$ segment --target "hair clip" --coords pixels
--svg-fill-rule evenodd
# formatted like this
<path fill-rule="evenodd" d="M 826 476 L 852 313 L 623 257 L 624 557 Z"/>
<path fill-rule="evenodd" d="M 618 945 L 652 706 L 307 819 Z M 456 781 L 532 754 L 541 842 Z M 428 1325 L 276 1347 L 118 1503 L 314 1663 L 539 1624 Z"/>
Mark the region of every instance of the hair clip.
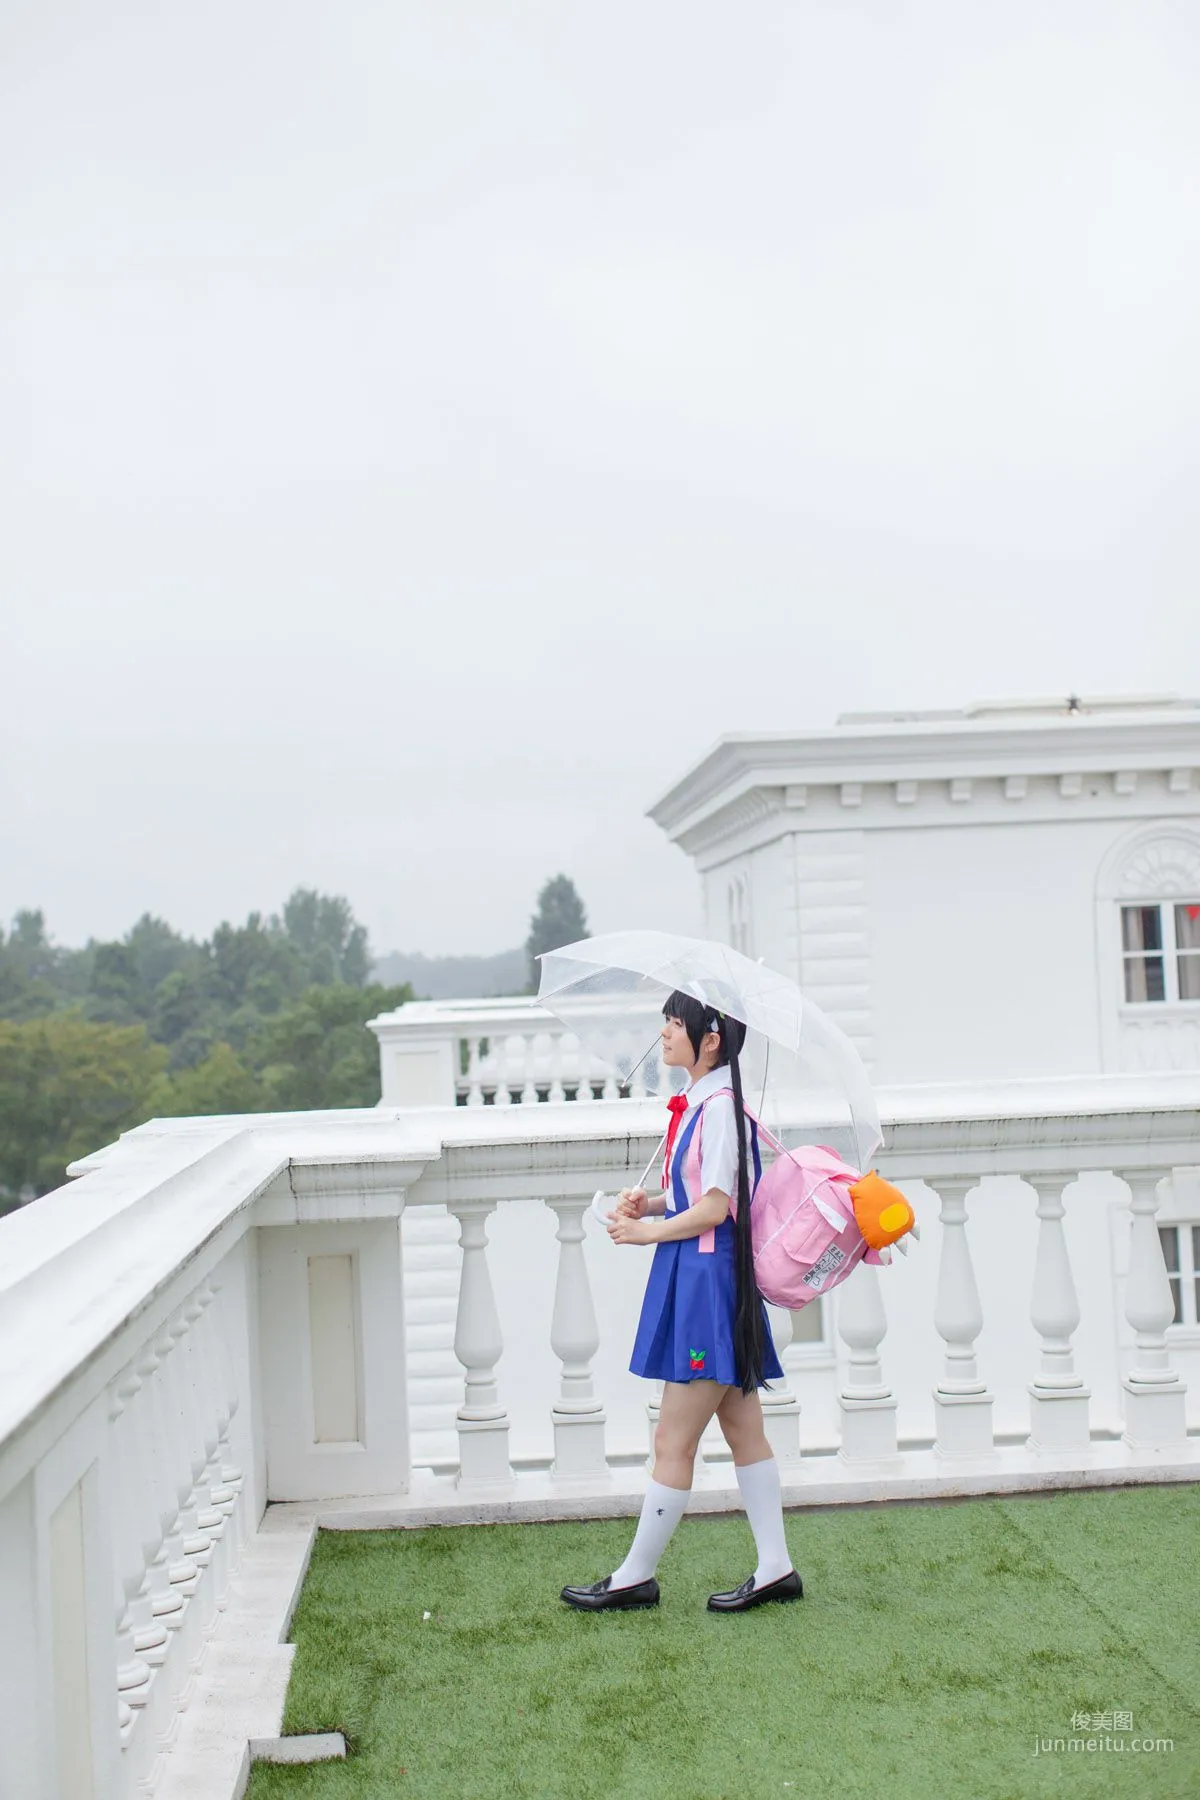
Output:
<path fill-rule="evenodd" d="M 709 1031 L 713 1031 L 719 1034 L 721 1029 L 721 1016 L 717 1013 L 710 1021 L 707 1028 Z"/>

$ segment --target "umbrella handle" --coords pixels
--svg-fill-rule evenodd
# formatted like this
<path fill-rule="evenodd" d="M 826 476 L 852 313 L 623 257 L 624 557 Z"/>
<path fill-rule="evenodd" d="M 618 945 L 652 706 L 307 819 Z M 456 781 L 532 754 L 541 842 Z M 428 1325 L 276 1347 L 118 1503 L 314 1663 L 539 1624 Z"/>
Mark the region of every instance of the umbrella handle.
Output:
<path fill-rule="evenodd" d="M 652 1155 L 635 1187 L 644 1190 L 645 1183 L 658 1158 L 666 1143 L 667 1134 L 664 1133 Z"/>

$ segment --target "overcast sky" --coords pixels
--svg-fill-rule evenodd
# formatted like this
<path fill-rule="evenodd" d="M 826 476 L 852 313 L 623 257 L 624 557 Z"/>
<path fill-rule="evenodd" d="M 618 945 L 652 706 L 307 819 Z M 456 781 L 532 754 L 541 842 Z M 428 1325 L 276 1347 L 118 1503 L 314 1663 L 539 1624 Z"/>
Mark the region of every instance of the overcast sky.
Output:
<path fill-rule="evenodd" d="M 119 933 L 147 908 L 198 934 L 308 884 L 347 894 L 381 950 L 492 951 L 523 939 L 536 887 L 560 868 L 577 879 L 595 925 L 697 923 L 692 867 L 642 814 L 724 731 L 825 726 L 841 711 L 1033 694 L 1200 690 L 1197 518 L 1200 475 L 1200 11 L 1192 0 L 644 0 L 206 1 L 6 0 L 0 12 L 0 569 L 4 614 L 0 733 L 0 917 L 40 904 L 60 942 Z"/>

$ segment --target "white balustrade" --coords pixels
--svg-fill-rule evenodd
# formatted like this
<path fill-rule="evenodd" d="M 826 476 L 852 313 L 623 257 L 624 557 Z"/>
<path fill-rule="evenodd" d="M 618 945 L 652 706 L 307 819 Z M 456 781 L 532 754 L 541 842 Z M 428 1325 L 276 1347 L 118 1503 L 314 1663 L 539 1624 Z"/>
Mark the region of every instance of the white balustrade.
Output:
<path fill-rule="evenodd" d="M 1038 1196 L 1037 1211 L 1039 1226 L 1030 1317 L 1042 1340 L 1040 1368 L 1030 1387 L 1031 1405 L 1030 1449 L 1054 1452 L 1085 1452 L 1090 1446 L 1089 1415 L 1090 1390 L 1075 1369 L 1071 1340 L 1081 1318 L 1062 1221 L 1065 1213 L 1063 1194 L 1072 1177 L 1049 1174 L 1030 1177 Z"/>
<path fill-rule="evenodd" d="M 966 1231 L 966 1196 L 977 1184 L 972 1178 L 934 1177 L 929 1184 L 940 1197 L 942 1232 L 934 1323 L 945 1344 L 944 1368 L 933 1394 L 937 1419 L 936 1449 L 943 1457 L 978 1457 L 993 1453 L 992 1416 L 993 1396 L 978 1372 L 975 1343 L 984 1323 Z"/>
<path fill-rule="evenodd" d="M 466 1103 L 469 1107 L 483 1106 L 485 1102 L 481 1076 L 481 1036 L 477 1033 L 467 1037 Z"/>
<path fill-rule="evenodd" d="M 148 1541 L 155 1545 L 147 1564 L 146 1578 L 150 1594 L 152 1618 L 172 1632 L 182 1626 L 185 1596 L 180 1587 L 171 1581 L 171 1553 L 168 1535 L 175 1513 L 167 1460 L 162 1451 L 168 1441 L 160 1420 L 163 1393 L 156 1379 L 163 1360 L 157 1341 L 147 1340 L 135 1369 L 141 1382 L 139 1447 L 142 1454 L 142 1472 L 150 1518 Z"/>
<path fill-rule="evenodd" d="M 1157 1450 L 1177 1448 L 1186 1442 L 1185 1386 L 1171 1364 L 1165 1334 L 1173 1316 L 1174 1307 L 1156 1223 L 1161 1170 L 1136 1168 L 1120 1171 L 1130 1190 L 1132 1216 L 1125 1314 L 1136 1335 L 1135 1360 L 1124 1381 L 1125 1403 L 1125 1441 L 1131 1448 Z"/>
<path fill-rule="evenodd" d="M 563 1080 L 563 1033 L 549 1033 L 549 1061 L 550 1079 L 547 1100 L 553 1104 L 560 1104 L 566 1100 L 566 1090 Z"/>
<path fill-rule="evenodd" d="M 386 1106 L 428 1106 L 432 1100 L 469 1106 L 552 1103 L 643 1098 L 647 1094 L 646 1065 L 637 1063 L 661 1023 L 659 1008 L 649 999 L 631 1008 L 624 1029 L 597 1035 L 585 1045 L 530 996 L 517 996 L 495 1001 L 411 1002 L 370 1023 L 380 1043 L 382 1104 Z M 623 1089 L 604 1050 L 633 1071 Z"/>
<path fill-rule="evenodd" d="M 49 1197 L 0 1224 L 0 1734 L 22 1800 L 59 1800 L 42 1723 L 55 1709 L 32 1697 L 55 1664 L 47 1543 L 68 1502 L 81 1520 L 92 1663 L 95 1800 L 148 1800 L 177 1751 L 193 1685 L 209 1678 L 223 1603 L 239 1606 L 238 1559 L 254 1551 L 267 1499 L 356 1506 L 372 1494 L 397 1513 L 503 1516 L 507 1508 L 576 1511 L 591 1498 L 636 1509 L 645 1417 L 653 1429 L 659 1397 L 623 1370 L 646 1261 L 583 1230 L 592 1191 L 617 1189 L 645 1160 L 661 1129 L 662 1103 L 635 1097 L 584 1113 L 561 1099 L 592 1097 L 611 1080 L 525 1008 L 520 1026 L 481 1003 L 452 1060 L 458 1092 L 440 1108 L 158 1124 L 133 1133 L 82 1174 L 82 1188 Z M 883 1173 L 900 1182 L 929 1181 L 941 1214 L 898 1275 L 863 1265 L 830 1298 L 847 1360 L 840 1380 L 823 1345 L 798 1341 L 795 1314 L 767 1314 L 787 1374 L 763 1394 L 765 1428 L 794 1497 L 854 1498 L 1044 1487 L 1068 1468 L 1083 1482 L 1200 1478 L 1200 1446 L 1186 1434 L 1191 1328 L 1176 1328 L 1158 1231 L 1159 1185 L 1200 1161 L 1200 1077 L 1131 1077 L 991 1095 L 885 1095 Z M 347 1441 L 314 1443 L 312 1319 L 287 1296 L 309 1295 L 310 1260 L 330 1257 L 348 1270 L 335 1328 L 354 1340 L 339 1412 Z M 417 1317 L 443 1386 L 422 1402 L 421 1436 L 446 1463 L 413 1470 L 401 1294 L 420 1295 L 422 1219 L 437 1220 L 456 1220 L 461 1264 L 447 1241 L 437 1265 L 438 1307 Z M 711 1504 L 736 1503 L 729 1460 L 721 1453 L 698 1472 Z M 496 1209 L 524 1202 L 521 1233 L 488 1229 Z M 1168 1222 L 1190 1227 L 1183 1179 L 1174 1186 Z M 976 1347 L 986 1326 L 995 1393 L 980 1372 Z M 514 1374 L 500 1398 L 503 1317 Z M 462 1369 L 461 1405 L 444 1377 L 451 1354 Z M 1013 1200 L 1017 1177 L 1036 1191 L 1036 1210 Z M 1128 1269 L 1112 1219 L 1129 1219 Z M 525 1229 L 546 1205 L 556 1230 Z M 485 1107 L 522 1105 L 493 1126 Z M 930 1448 L 927 1397 L 933 1384 L 936 1433 Z M 528 1305 L 536 1284 L 551 1316 Z"/>
<path fill-rule="evenodd" d="M 514 1075 L 514 1098 L 520 1105 L 537 1105 L 540 1100 L 536 1077 L 542 1073 L 538 1039 L 542 1034 L 534 1032 L 522 1034 L 510 1040 L 510 1045 Z"/>
<path fill-rule="evenodd" d="M 460 1460 L 459 1481 L 465 1484 L 510 1482 L 512 1473 L 508 1454 L 509 1418 L 499 1399 L 495 1367 L 503 1352 L 503 1340 L 488 1266 L 486 1220 L 495 1205 L 487 1203 L 452 1204 L 451 1210 L 459 1220 L 462 1257 L 459 1300 L 454 1339 L 455 1354 L 465 1370 L 464 1401 L 457 1413 Z"/>
<path fill-rule="evenodd" d="M 841 1424 L 840 1458 L 847 1463 L 889 1463 L 897 1458 L 897 1399 L 883 1377 L 880 1346 L 888 1328 L 877 1267 L 862 1262 L 837 1291 L 837 1329 L 849 1351 L 847 1378 L 838 1395 Z"/>
<path fill-rule="evenodd" d="M 159 1521 L 153 1502 L 152 1477 L 146 1466 L 146 1453 L 151 1448 L 146 1426 L 145 1383 L 136 1363 L 131 1363 L 117 1379 L 117 1392 L 122 1404 L 119 1433 L 114 1437 L 115 1499 L 121 1510 L 121 1532 L 117 1557 L 130 1607 L 134 1655 L 152 1669 L 161 1665 L 167 1653 L 168 1635 L 162 1619 L 154 1614 L 150 1570 L 161 1543 Z M 182 1600 L 177 1598 L 176 1607 L 182 1610 Z"/>
<path fill-rule="evenodd" d="M 554 1459 L 552 1474 L 567 1479 L 606 1480 L 608 1474 L 605 1447 L 605 1412 L 593 1389 L 592 1361 L 599 1346 L 600 1338 L 583 1249 L 584 1235 L 583 1217 L 588 1203 L 582 1199 L 552 1199 L 547 1202 L 558 1218 L 556 1237 L 560 1247 L 551 1330 L 551 1346 L 562 1365 L 559 1397 L 553 1409 Z"/>
<path fill-rule="evenodd" d="M 772 1341 L 784 1373 L 780 1379 L 761 1390 L 764 1430 L 777 1461 L 783 1469 L 792 1469 L 802 1461 L 799 1433 L 800 1402 L 789 1384 L 784 1355 L 793 1337 L 793 1315 L 784 1308 L 767 1307 L 768 1324 Z"/>
<path fill-rule="evenodd" d="M 508 1051 L 508 1036 L 503 1036 L 490 1041 L 489 1052 L 484 1064 L 485 1070 L 492 1083 L 491 1089 L 492 1103 L 498 1107 L 508 1107 L 512 1102 L 510 1083 Z"/>
<path fill-rule="evenodd" d="M 133 1708 L 145 1706 L 153 1673 L 151 1665 L 138 1653 L 134 1615 L 135 1599 L 143 1576 L 137 1561 L 137 1547 L 131 1531 L 135 1522 L 134 1497 L 129 1490 L 122 1441 L 125 1434 L 121 1429 L 127 1403 L 135 1391 L 117 1381 L 109 1390 L 108 1422 L 113 1451 L 112 1501 L 114 1508 L 114 1532 L 116 1552 L 113 1563 L 116 1604 L 116 1647 L 119 1724 L 123 1742 L 128 1740 L 134 1721 Z"/>

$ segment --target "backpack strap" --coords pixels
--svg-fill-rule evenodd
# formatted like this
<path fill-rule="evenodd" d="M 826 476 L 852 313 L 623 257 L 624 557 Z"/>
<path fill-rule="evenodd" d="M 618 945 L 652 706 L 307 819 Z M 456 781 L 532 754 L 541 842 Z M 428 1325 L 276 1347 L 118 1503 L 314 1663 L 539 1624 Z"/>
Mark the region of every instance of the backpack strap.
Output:
<path fill-rule="evenodd" d="M 837 1183 L 839 1177 L 848 1183 L 860 1178 L 835 1152 L 812 1146 L 803 1146 L 804 1163 L 811 1168 L 814 1164 L 820 1167 L 821 1173 L 834 1185 L 832 1191 L 839 1194 Z M 811 1202 L 830 1227 L 840 1232 L 854 1217 L 848 1187 L 845 1196 L 846 1213 L 842 1213 L 824 1197 L 814 1192 L 810 1197 Z M 744 1108 L 747 1118 L 751 1120 L 756 1135 L 779 1155 L 796 1162 L 796 1156 L 748 1110 Z M 727 1088 L 718 1091 L 732 1094 L 732 1089 Z M 713 1235 L 705 1233 L 705 1240 Z"/>
<path fill-rule="evenodd" d="M 715 1091 L 701 1102 L 696 1123 L 686 1150 L 683 1169 L 683 1185 L 687 1192 L 689 1175 L 699 1191 L 701 1181 L 701 1158 L 704 1109 L 710 1100 L 721 1094 L 733 1094 L 732 1088 L 727 1087 Z M 758 1147 L 758 1138 L 763 1129 L 756 1117 L 743 1107 L 745 1117 L 751 1123 L 752 1144 L 756 1181 L 761 1176 L 761 1160 Z M 715 1250 L 715 1229 L 711 1229 L 699 1235 L 698 1250 L 700 1254 L 712 1254 Z M 730 1214 L 736 1218 L 736 1195 L 730 1195 Z"/>

